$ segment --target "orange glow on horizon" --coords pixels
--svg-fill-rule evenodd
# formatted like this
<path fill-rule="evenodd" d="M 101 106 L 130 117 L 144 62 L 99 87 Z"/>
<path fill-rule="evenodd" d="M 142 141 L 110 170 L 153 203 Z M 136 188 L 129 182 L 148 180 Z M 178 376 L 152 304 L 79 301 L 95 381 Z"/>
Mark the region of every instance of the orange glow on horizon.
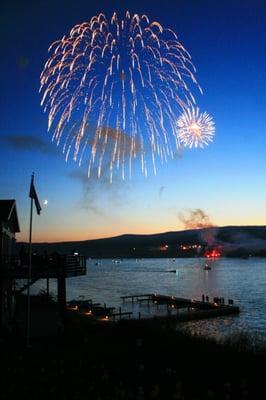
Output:
<path fill-rule="evenodd" d="M 34 218 L 34 222 L 32 240 L 34 243 L 47 242 L 57 242 L 80 241 L 108 238 L 128 234 L 157 234 L 172 231 L 172 232 L 185 230 L 182 224 L 177 223 L 174 226 L 171 216 L 162 223 L 150 218 L 144 220 L 142 215 L 141 223 L 137 217 L 133 220 L 125 221 L 118 220 L 116 224 L 112 223 L 104 224 L 102 220 L 97 224 L 95 220 L 91 225 L 84 220 L 82 225 L 80 221 L 74 226 L 73 221 L 65 221 L 59 220 L 55 223 L 56 217 L 51 222 L 50 218 L 45 221 L 42 216 Z M 248 226 L 259 226 L 266 225 L 266 219 L 264 222 L 264 217 L 252 218 L 251 217 L 244 220 L 227 218 L 222 221 L 217 221 L 217 227 L 230 226 L 239 226 L 243 225 Z M 21 231 L 16 236 L 18 242 L 28 242 L 28 223 L 27 219 L 24 223 L 20 223 Z"/>

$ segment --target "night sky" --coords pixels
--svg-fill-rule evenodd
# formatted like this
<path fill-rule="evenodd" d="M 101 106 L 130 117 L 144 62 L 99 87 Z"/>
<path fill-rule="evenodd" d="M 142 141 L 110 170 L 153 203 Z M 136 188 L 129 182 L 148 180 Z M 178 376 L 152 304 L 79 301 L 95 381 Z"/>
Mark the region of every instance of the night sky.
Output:
<path fill-rule="evenodd" d="M 249 1 L 226 0 L 222 1 L 193 0 L 175 1 L 162 0 L 148 1 L 67 1 L 13 1 L 1 6 L 1 91 L 0 148 L 1 154 L 0 199 L 16 198 L 21 231 L 17 240 L 28 240 L 30 204 L 29 191 L 31 172 L 35 171 L 35 186 L 43 209 L 40 216 L 34 215 L 33 241 L 83 240 L 127 233 L 153 233 L 184 229 L 179 216 L 192 210 L 203 209 L 214 225 L 266 225 L 266 70 L 266 2 L 257 0 Z M 109 19 L 115 10 L 122 18 L 127 10 L 132 13 L 147 14 L 151 20 L 159 21 L 163 27 L 173 28 L 181 42 L 190 53 L 197 70 L 196 78 L 203 89 L 203 95 L 197 94 L 197 103 L 201 110 L 213 116 L 216 126 L 215 141 L 203 149 L 185 149 L 172 160 L 158 169 L 157 176 L 137 174 L 130 180 L 116 179 L 111 186 L 107 177 L 88 180 L 85 175 L 86 163 L 80 168 L 72 159 L 66 163 L 62 152 L 51 140 L 51 134 L 47 132 L 47 117 L 40 105 L 39 83 L 41 71 L 48 57 L 48 48 L 51 43 L 69 32 L 74 25 L 91 19 L 93 15 L 103 12 Z"/>

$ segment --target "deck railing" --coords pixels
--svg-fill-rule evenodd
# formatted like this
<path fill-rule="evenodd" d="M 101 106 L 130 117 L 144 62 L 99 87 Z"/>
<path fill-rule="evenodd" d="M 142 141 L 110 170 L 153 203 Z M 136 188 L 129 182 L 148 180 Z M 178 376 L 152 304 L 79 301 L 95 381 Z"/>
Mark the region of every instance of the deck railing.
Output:
<path fill-rule="evenodd" d="M 65 255 L 66 274 L 67 276 L 71 276 L 82 275 L 86 274 L 86 260 L 84 256 L 78 255 L 67 255 L 66 257 Z"/>
<path fill-rule="evenodd" d="M 5 256 L 0 257 L 0 270 L 6 270 L 13 269 L 21 265 L 21 264 L 20 260 L 18 256 L 7 256 L 3 255 Z"/>
<path fill-rule="evenodd" d="M 33 254 L 32 259 L 32 264 L 31 273 L 32 277 L 37 276 L 41 278 L 44 277 L 55 277 L 58 275 L 64 275 L 67 277 L 77 276 L 86 274 L 86 260 L 84 256 L 80 255 L 61 255 L 57 254 L 45 258 L 41 256 Z M 3 276 L 7 278 L 22 279 L 27 277 L 29 268 L 28 261 L 21 263 L 19 259 L 10 257 L 9 259 L 1 260 L 0 271 L 0 276 Z"/>

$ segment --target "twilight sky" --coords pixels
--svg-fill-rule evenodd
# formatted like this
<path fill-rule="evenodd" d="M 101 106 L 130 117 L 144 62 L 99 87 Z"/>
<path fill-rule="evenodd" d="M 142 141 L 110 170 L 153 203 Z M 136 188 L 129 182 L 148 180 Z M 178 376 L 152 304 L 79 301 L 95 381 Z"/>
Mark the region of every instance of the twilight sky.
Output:
<path fill-rule="evenodd" d="M 0 83 L 1 87 L 0 152 L 1 158 L 0 199 L 16 198 L 21 230 L 17 240 L 28 240 L 30 203 L 28 195 L 31 173 L 35 172 L 35 186 L 43 209 L 40 216 L 34 215 L 34 241 L 82 240 L 116 235 L 124 233 L 153 233 L 183 229 L 179 215 L 197 209 L 203 210 L 215 225 L 266 225 L 266 37 L 266 3 L 262 0 L 225 0 L 221 1 L 205 0 L 161 0 L 111 1 L 65 0 L 25 2 L 16 0 L 1 6 L 1 66 Z M 66 164 L 63 153 L 51 140 L 51 134 L 47 132 L 47 116 L 40 107 L 39 76 L 48 57 L 47 50 L 50 44 L 69 32 L 74 25 L 89 20 L 94 15 L 102 12 L 110 18 L 114 10 L 122 17 L 127 9 L 132 13 L 147 14 L 151 20 L 159 21 L 163 27 L 173 28 L 181 42 L 190 53 L 197 70 L 196 78 L 203 89 L 203 96 L 195 91 L 198 107 L 213 116 L 217 127 L 214 142 L 203 149 L 185 149 L 173 160 L 158 168 L 157 176 L 137 174 L 130 180 L 115 179 L 112 185 L 106 176 L 99 180 L 85 178 L 86 162 L 81 168 L 71 159 Z"/>

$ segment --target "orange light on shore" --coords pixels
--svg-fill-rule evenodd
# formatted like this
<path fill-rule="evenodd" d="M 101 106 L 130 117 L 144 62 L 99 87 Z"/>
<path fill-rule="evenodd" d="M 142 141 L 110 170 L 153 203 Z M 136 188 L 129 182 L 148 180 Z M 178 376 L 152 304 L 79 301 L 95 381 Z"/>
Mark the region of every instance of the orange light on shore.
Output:
<path fill-rule="evenodd" d="M 91 316 L 92 315 L 92 311 L 90 310 L 85 312 L 84 311 L 84 315 Z"/>
<path fill-rule="evenodd" d="M 74 305 L 76 306 L 68 306 L 67 309 L 73 311 L 78 311 L 79 309 L 78 305 Z"/>
<path fill-rule="evenodd" d="M 105 315 L 107 316 L 105 316 L 99 319 L 102 321 L 109 321 L 109 316 Z"/>

